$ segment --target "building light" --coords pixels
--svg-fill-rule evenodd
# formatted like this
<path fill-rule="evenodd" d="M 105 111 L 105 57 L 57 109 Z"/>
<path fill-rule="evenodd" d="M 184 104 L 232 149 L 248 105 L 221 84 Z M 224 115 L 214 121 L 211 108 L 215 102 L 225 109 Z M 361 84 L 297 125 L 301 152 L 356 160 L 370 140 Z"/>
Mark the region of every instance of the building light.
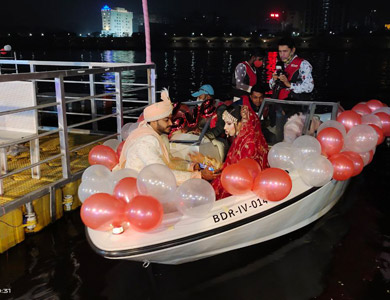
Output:
<path fill-rule="evenodd" d="M 41 33 L 41 36 L 44 36 L 44 33 Z"/>
<path fill-rule="evenodd" d="M 32 33 L 29 33 L 29 36 L 32 36 Z"/>

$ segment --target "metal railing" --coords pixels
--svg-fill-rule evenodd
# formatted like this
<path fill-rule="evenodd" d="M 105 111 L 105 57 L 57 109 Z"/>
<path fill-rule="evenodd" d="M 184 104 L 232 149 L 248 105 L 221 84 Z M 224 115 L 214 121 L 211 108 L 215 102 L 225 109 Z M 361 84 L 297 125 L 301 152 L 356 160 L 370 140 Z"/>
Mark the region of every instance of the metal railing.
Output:
<path fill-rule="evenodd" d="M 36 111 L 40 117 L 39 132 L 30 136 L 1 143 L 0 147 L 3 151 L 7 147 L 39 139 L 54 134 L 59 134 L 60 153 L 43 159 L 24 167 L 0 174 L 0 194 L 3 195 L 2 181 L 8 177 L 26 170 L 35 168 L 50 161 L 61 158 L 62 178 L 45 186 L 27 193 L 19 198 L 0 205 L 0 216 L 43 195 L 53 193 L 58 188 L 81 177 L 83 170 L 72 173 L 70 162 L 70 154 L 74 152 L 110 138 L 117 138 L 121 140 L 121 129 L 124 123 L 124 118 L 136 119 L 146 105 L 156 102 L 155 81 L 155 67 L 153 63 L 147 64 L 103 63 L 28 61 L 2 60 L 0 64 L 7 64 L 28 66 L 30 73 L 9 74 L 0 75 L 0 82 L 23 81 L 32 81 L 35 86 L 35 91 L 38 101 L 36 106 L 0 111 L 0 117 L 27 111 Z M 71 148 L 68 141 L 70 132 L 88 126 L 89 129 L 82 131 L 96 135 L 96 140 Z M 146 76 L 139 76 L 147 82 L 131 82 L 123 79 L 128 71 L 146 72 Z M 98 122 L 116 118 L 115 124 L 116 130 L 110 132 L 99 130 Z M 90 105 L 89 112 L 76 112 L 68 111 L 68 108 L 77 103 L 84 103 L 88 101 Z M 43 122 L 48 114 L 57 116 L 57 126 L 44 126 Z M 126 94 L 133 93 L 147 90 L 147 99 L 137 99 L 127 98 Z M 109 103 L 113 104 L 111 112 L 98 113 L 98 103 Z M 75 69 L 56 70 L 36 72 L 37 67 L 43 66 L 52 68 L 73 67 Z M 80 93 L 80 89 L 75 88 L 79 85 L 87 86 L 88 91 L 87 95 Z M 41 89 L 47 93 L 40 93 L 40 84 L 47 85 Z M 69 118 L 73 118 L 73 124 L 68 124 Z M 106 81 L 105 76 L 113 79 Z M 83 117 L 81 121 L 76 118 Z M 46 88 L 51 85 L 51 90 Z M 56 206 L 52 204 L 52 208 Z"/>

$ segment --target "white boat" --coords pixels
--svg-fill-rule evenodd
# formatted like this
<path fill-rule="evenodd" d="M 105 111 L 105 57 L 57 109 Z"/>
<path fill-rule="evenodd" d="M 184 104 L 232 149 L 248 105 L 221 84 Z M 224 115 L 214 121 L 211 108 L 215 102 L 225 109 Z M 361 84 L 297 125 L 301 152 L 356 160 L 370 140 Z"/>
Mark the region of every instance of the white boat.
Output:
<path fill-rule="evenodd" d="M 315 221 L 328 212 L 338 201 L 347 187 L 348 181 L 338 181 L 332 180 L 321 187 L 310 187 L 303 182 L 296 171 L 290 173 L 292 181 L 292 189 L 289 195 L 281 201 L 275 202 L 268 201 L 258 198 L 253 192 L 244 195 L 227 197 L 216 202 L 212 210 L 206 218 L 200 219 L 184 216 L 177 212 L 166 214 L 159 228 L 151 232 L 142 233 L 128 228 L 121 234 L 115 235 L 110 232 L 97 231 L 87 228 L 87 238 L 92 248 L 99 254 L 110 259 L 121 259 L 169 264 L 179 264 L 194 261 L 222 253 L 273 239 L 299 229 Z M 328 105 L 331 109 L 329 116 L 334 118 L 337 112 L 337 103 L 296 102 L 292 103 L 285 101 L 283 105 L 308 105 L 307 116 L 313 117 L 317 107 Z M 281 104 L 276 100 L 268 100 L 263 103 L 262 112 L 265 104 Z M 310 122 L 306 122 L 304 130 L 309 128 Z"/>

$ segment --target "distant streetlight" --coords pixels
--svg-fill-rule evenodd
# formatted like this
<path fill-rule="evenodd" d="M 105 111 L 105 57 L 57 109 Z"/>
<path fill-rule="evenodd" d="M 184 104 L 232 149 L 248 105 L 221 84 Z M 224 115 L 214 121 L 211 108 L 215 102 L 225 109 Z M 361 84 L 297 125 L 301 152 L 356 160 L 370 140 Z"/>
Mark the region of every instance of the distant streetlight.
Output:
<path fill-rule="evenodd" d="M 203 36 L 203 33 L 200 33 L 201 36 Z"/>
<path fill-rule="evenodd" d="M 32 36 L 32 33 L 29 33 L 29 36 Z"/>
<path fill-rule="evenodd" d="M 232 33 L 230 33 L 230 36 L 232 36 Z"/>
<path fill-rule="evenodd" d="M 79 36 L 81 37 L 82 35 L 80 32 Z"/>
<path fill-rule="evenodd" d="M 167 34 L 168 33 L 164 33 L 165 37 Z"/>
<path fill-rule="evenodd" d="M 196 33 L 192 32 L 192 36 L 196 35 L 194 34 Z"/>
<path fill-rule="evenodd" d="M 44 36 L 44 33 L 41 33 L 41 36 Z"/>

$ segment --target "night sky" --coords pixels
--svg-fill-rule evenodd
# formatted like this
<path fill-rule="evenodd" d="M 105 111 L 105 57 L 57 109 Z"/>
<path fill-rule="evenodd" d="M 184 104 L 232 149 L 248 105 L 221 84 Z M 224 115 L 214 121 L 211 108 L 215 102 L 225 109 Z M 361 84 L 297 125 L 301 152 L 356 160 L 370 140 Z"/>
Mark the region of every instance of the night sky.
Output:
<path fill-rule="evenodd" d="M 1 3 L 0 31 L 55 31 L 60 30 L 77 32 L 92 32 L 101 30 L 101 24 L 100 9 L 106 4 L 112 7 L 123 7 L 135 13 L 142 13 L 142 0 L 117 0 L 113 1 L 87 0 L 38 0 L 34 1 L 28 0 L 6 0 Z M 238 15 L 241 19 L 251 21 L 273 10 L 304 9 L 306 0 L 297 0 L 293 1 L 283 0 L 262 1 L 256 0 L 149 0 L 149 13 L 176 16 L 184 16 L 191 12 L 211 13 L 215 12 L 229 18 L 237 19 Z M 390 21 L 390 0 L 372 0 L 368 1 L 358 0 L 344 0 L 349 2 L 351 18 L 362 21 L 365 13 L 372 9 L 377 9 L 382 19 Z"/>

